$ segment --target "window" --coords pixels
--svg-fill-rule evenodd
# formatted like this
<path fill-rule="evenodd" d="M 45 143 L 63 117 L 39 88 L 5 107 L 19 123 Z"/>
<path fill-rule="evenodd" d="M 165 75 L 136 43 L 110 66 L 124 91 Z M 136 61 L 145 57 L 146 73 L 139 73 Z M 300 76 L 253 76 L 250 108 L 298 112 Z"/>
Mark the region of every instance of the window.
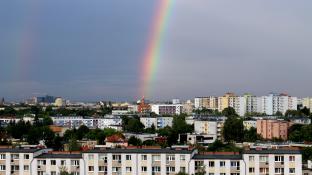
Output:
<path fill-rule="evenodd" d="M 186 168 L 184 167 L 180 167 L 180 172 L 185 173 L 186 172 Z"/>
<path fill-rule="evenodd" d="M 167 161 L 175 161 L 175 155 L 167 155 L 166 158 Z"/>
<path fill-rule="evenodd" d="M 113 155 L 113 160 L 116 161 L 120 161 L 121 159 L 121 155 Z"/>
<path fill-rule="evenodd" d="M 24 165 L 24 171 L 29 171 L 29 165 Z"/>
<path fill-rule="evenodd" d="M 44 172 L 42 171 L 38 171 L 37 174 L 40 175 L 44 175 Z"/>
<path fill-rule="evenodd" d="M 94 166 L 88 166 L 88 170 L 89 172 L 93 172 L 94 170 Z"/>
<path fill-rule="evenodd" d="M 261 174 L 265 174 L 269 172 L 269 168 L 260 168 L 260 172 Z"/>
<path fill-rule="evenodd" d="M 71 160 L 71 165 L 74 166 L 79 166 L 79 160 Z"/>
<path fill-rule="evenodd" d="M 295 168 L 289 168 L 289 173 L 291 174 L 295 174 Z"/>
<path fill-rule="evenodd" d="M 61 165 L 64 166 L 66 165 L 66 161 L 65 160 L 61 160 Z"/>
<path fill-rule="evenodd" d="M 153 166 L 152 168 L 152 172 L 160 172 L 161 171 L 161 167 L 157 166 Z"/>
<path fill-rule="evenodd" d="M 141 159 L 143 160 L 147 160 L 147 155 L 141 155 Z"/>
<path fill-rule="evenodd" d="M 132 167 L 126 167 L 126 172 L 132 172 Z"/>
<path fill-rule="evenodd" d="M 186 160 L 186 156 L 184 155 L 180 155 L 180 161 L 185 161 Z"/>
<path fill-rule="evenodd" d="M 289 160 L 290 162 L 294 162 L 295 160 L 295 156 L 289 156 Z"/>
<path fill-rule="evenodd" d="M 0 154 L 0 158 L 1 160 L 5 160 L 6 159 L 6 155 L 4 154 Z"/>
<path fill-rule="evenodd" d="M 105 160 L 106 159 L 107 161 L 107 155 L 105 154 L 99 154 L 99 160 Z"/>
<path fill-rule="evenodd" d="M 57 171 L 51 171 L 51 175 L 57 175 L 56 172 Z"/>
<path fill-rule="evenodd" d="M 12 154 L 11 157 L 11 159 L 19 159 L 19 154 Z"/>
<path fill-rule="evenodd" d="M 249 160 L 250 162 L 254 162 L 255 157 L 253 156 L 249 156 Z"/>
<path fill-rule="evenodd" d="M 166 167 L 166 171 L 169 172 L 175 172 L 175 167 L 168 166 L 170 167 Z"/>
<path fill-rule="evenodd" d="M 19 170 L 19 166 L 17 165 L 12 165 L 11 168 L 12 171 L 18 171 Z"/>
<path fill-rule="evenodd" d="M 220 173 L 220 175 L 226 175 L 226 173 Z"/>
<path fill-rule="evenodd" d="M 225 167 L 225 161 L 220 161 L 220 167 Z"/>
<path fill-rule="evenodd" d="M 249 168 L 249 173 L 254 173 L 255 172 L 255 168 Z"/>
<path fill-rule="evenodd" d="M 275 156 L 275 162 L 284 162 L 284 156 Z"/>
<path fill-rule="evenodd" d="M 105 166 L 99 166 L 99 172 L 107 172 L 107 167 Z"/>
<path fill-rule="evenodd" d="M 24 159 L 28 160 L 30 158 L 29 154 L 24 154 Z"/>
<path fill-rule="evenodd" d="M 51 161 L 51 165 L 56 165 L 56 160 L 51 160 L 50 163 Z"/>
<path fill-rule="evenodd" d="M 268 162 L 268 156 L 260 156 L 259 160 L 260 158 L 260 162 Z"/>
<path fill-rule="evenodd" d="M 112 167 L 112 171 L 115 172 L 121 172 L 121 168 L 119 167 Z"/>
<path fill-rule="evenodd" d="M 39 160 L 37 161 L 38 165 L 46 165 L 46 160 Z"/>
<path fill-rule="evenodd" d="M 153 155 L 152 158 L 153 163 L 155 161 L 160 161 L 160 155 Z"/>
<path fill-rule="evenodd" d="M 6 170 L 6 166 L 4 165 L 0 165 L 0 171 L 5 171 Z"/>
<path fill-rule="evenodd" d="M 147 167 L 146 166 L 142 166 L 141 168 L 141 172 L 147 172 Z"/>
<path fill-rule="evenodd" d="M 88 154 L 88 160 L 93 160 L 94 159 L 94 155 L 92 154 Z"/>
<path fill-rule="evenodd" d="M 275 168 L 275 174 L 283 174 L 284 172 L 284 168 Z"/>
<path fill-rule="evenodd" d="M 241 164 L 237 161 L 231 161 L 231 167 L 239 167 L 240 165 Z"/>
<path fill-rule="evenodd" d="M 131 160 L 131 155 L 126 155 L 126 160 Z"/>
<path fill-rule="evenodd" d="M 208 163 L 209 167 L 214 167 L 215 166 L 215 162 L 213 161 L 209 161 Z"/>

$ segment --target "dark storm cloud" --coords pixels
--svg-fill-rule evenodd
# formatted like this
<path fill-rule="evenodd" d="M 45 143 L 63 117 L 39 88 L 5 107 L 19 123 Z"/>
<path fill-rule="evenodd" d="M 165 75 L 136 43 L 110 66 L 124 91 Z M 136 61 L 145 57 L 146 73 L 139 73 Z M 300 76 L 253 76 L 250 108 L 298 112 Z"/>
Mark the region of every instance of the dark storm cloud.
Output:
<path fill-rule="evenodd" d="M 312 95 L 311 90 L 312 83 L 309 79 L 312 72 L 310 68 L 312 64 L 312 25 L 311 20 L 312 14 L 310 9 L 312 2 L 307 0 L 300 1 L 280 0 L 275 1 L 263 0 L 250 1 L 246 0 L 231 1 L 215 0 L 175 0 L 165 35 L 160 61 L 152 91 L 152 99 L 166 99 L 176 97 L 184 98 L 202 95 L 220 95 L 226 91 L 234 91 L 239 93 L 250 92 L 260 95 L 273 91 L 286 91 L 293 95 L 304 96 Z M 1 60 L 0 69 L 0 96 L 18 99 L 30 96 L 34 93 L 47 93 L 79 100 L 112 99 L 123 100 L 136 98 L 140 73 L 139 66 L 142 59 L 156 1 L 136 0 L 131 1 L 101 0 L 89 1 L 76 0 L 60 1 L 13 1 L 0 2 L 0 56 Z M 23 56 L 19 55 L 23 35 L 33 32 L 32 50 L 28 59 L 24 65 L 19 65 Z M 15 69 L 26 69 L 20 71 Z"/>

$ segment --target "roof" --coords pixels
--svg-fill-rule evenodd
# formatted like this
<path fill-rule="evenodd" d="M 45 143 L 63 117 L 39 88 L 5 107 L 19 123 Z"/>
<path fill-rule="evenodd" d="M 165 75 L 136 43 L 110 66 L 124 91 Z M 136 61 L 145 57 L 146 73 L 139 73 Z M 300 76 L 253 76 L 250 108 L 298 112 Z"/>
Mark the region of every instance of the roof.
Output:
<path fill-rule="evenodd" d="M 41 158 L 54 159 L 58 159 L 56 158 L 63 159 L 82 159 L 82 154 L 42 154 L 36 157 L 37 158 Z"/>
<path fill-rule="evenodd" d="M 168 149 L 170 148 L 162 149 L 122 149 L 119 148 L 115 149 L 95 149 L 86 151 L 83 153 L 130 153 L 128 154 L 134 153 L 157 154 L 167 153 L 170 154 L 190 154 L 194 151 L 192 150 L 186 150 Z"/>
<path fill-rule="evenodd" d="M 224 159 L 239 160 L 243 159 L 242 158 L 242 155 L 226 155 L 210 154 L 205 155 L 199 154 L 195 154 L 192 159 L 222 159 L 220 160 Z"/>
<path fill-rule="evenodd" d="M 11 148 L 0 148 L 0 152 L 5 153 L 34 153 L 42 149 L 27 149 Z"/>
<path fill-rule="evenodd" d="M 267 150 L 247 150 L 243 151 L 243 154 L 300 154 L 302 153 L 298 150 L 290 150 L 274 149 L 269 149 Z"/>

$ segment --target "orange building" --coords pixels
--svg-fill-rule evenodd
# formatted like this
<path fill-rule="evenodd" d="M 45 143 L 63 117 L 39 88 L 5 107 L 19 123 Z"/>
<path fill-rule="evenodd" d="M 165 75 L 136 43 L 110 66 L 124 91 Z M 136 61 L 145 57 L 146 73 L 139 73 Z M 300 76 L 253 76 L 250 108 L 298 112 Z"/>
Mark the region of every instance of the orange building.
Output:
<path fill-rule="evenodd" d="M 257 120 L 257 133 L 261 135 L 262 137 L 262 138 L 270 140 L 274 138 L 279 138 L 283 140 L 287 140 L 288 138 L 288 129 L 291 125 L 291 123 L 286 121 L 278 120 Z"/>

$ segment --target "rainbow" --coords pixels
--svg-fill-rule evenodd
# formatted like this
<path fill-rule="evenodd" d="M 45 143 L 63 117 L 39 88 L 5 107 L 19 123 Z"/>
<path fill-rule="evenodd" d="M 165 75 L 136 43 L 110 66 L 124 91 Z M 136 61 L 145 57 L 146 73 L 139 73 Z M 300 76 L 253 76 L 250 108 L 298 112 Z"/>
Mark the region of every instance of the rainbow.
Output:
<path fill-rule="evenodd" d="M 143 97 L 149 95 L 150 87 L 155 77 L 157 66 L 159 62 L 161 51 L 161 49 L 164 37 L 165 30 L 167 27 L 168 22 L 171 10 L 174 0 L 157 0 L 157 7 L 155 15 L 153 21 L 149 37 L 148 36 L 148 41 L 147 48 L 144 55 L 143 60 L 141 67 L 141 71 L 140 88 L 140 96 Z"/>

